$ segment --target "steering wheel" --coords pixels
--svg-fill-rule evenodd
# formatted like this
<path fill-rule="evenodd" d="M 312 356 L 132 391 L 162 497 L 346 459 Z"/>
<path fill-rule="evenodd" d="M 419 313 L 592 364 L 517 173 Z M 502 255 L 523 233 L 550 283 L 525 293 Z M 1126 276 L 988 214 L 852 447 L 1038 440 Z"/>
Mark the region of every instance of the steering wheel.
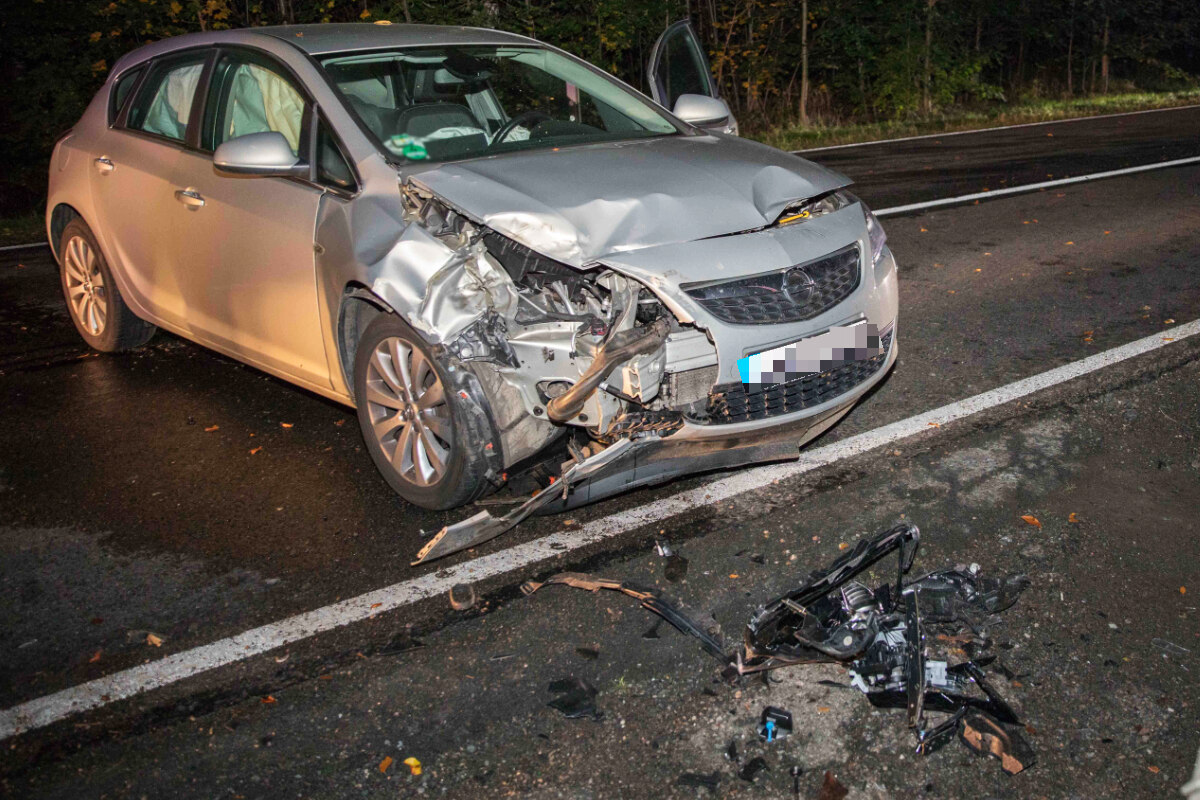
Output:
<path fill-rule="evenodd" d="M 518 127 L 530 127 L 529 123 L 545 121 L 554 119 L 548 114 L 539 110 L 530 110 L 517 115 L 504 124 L 494 137 L 490 146 L 495 146 L 503 143 L 512 132 Z"/>

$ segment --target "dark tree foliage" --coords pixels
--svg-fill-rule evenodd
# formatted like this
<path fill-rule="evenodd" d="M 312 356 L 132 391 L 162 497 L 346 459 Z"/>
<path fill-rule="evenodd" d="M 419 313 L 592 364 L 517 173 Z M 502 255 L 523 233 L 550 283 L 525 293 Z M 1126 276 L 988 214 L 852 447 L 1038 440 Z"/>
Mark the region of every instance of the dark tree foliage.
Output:
<path fill-rule="evenodd" d="M 0 14 L 0 79 L 5 89 L 0 114 L 0 149 L 12 169 L 0 179 L 0 215 L 25 211 L 38 203 L 47 156 L 55 138 L 71 126 L 118 56 L 142 44 L 189 31 L 275 24 L 386 20 L 492 27 L 523 33 L 565 48 L 643 88 L 648 53 L 666 24 L 688 16 L 702 37 L 723 94 L 748 131 L 810 119 L 879 119 L 931 114 L 951 106 L 1142 89 L 1167 89 L 1190 85 L 1200 68 L 1200 3 L 1195 0 L 1149 0 L 1135 5 L 1108 0 L 593 0 L 582 3 L 571 0 L 4 0 Z M 804 83 L 806 48 L 809 82 Z"/>

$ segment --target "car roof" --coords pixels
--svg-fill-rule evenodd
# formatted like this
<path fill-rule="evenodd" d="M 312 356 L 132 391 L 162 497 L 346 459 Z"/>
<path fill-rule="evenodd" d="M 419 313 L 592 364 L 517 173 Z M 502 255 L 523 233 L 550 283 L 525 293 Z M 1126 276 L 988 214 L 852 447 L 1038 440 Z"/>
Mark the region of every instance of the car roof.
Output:
<path fill-rule="evenodd" d="M 358 51 L 423 45 L 520 44 L 542 44 L 522 35 L 481 28 L 416 24 L 385 24 L 365 22 L 271 26 L 234 29 L 184 34 L 150 43 L 123 55 L 114 66 L 112 74 L 117 74 L 131 65 L 185 48 L 218 44 L 232 44 L 261 45 L 269 37 L 289 44 L 313 56 L 346 51 Z"/>
<path fill-rule="evenodd" d="M 482 28 L 417 24 L 385 24 L 377 23 L 343 23 L 276 26 L 246 29 L 250 32 L 271 35 L 289 42 L 313 55 L 337 52 L 422 45 L 528 44 L 534 41 L 524 36 Z"/>

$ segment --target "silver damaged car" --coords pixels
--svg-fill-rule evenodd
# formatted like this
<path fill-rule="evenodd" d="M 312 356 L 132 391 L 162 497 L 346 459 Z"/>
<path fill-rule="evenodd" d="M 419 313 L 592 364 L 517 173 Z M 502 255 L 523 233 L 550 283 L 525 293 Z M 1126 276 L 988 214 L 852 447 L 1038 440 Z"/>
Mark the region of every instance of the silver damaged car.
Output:
<path fill-rule="evenodd" d="M 689 24 L 667 29 L 648 65 L 650 99 L 607 73 L 553 47 L 519 35 L 479 29 L 372 24 L 299 26 L 200 33 L 152 43 L 122 58 L 75 127 L 58 141 L 52 157 L 46 222 L 72 318 L 83 339 L 100 351 L 132 348 L 164 329 L 355 408 L 369 454 L 390 486 L 408 501 L 433 510 L 462 506 L 494 490 L 531 463 L 557 458 L 557 481 L 498 518 L 485 511 L 440 531 L 416 557 L 421 562 L 487 541 L 534 512 L 561 509 L 682 474 L 798 457 L 798 448 L 831 426 L 887 372 L 897 357 L 897 270 L 880 224 L 839 173 L 739 137 Z"/>

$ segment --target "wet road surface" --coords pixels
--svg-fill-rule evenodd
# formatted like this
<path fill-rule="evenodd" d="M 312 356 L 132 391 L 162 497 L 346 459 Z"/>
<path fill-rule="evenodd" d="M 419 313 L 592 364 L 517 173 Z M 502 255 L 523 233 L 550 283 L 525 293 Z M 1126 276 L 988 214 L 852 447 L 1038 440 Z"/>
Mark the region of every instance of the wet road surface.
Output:
<path fill-rule="evenodd" d="M 423 573 L 407 566 L 426 534 L 463 515 L 416 510 L 390 494 L 366 457 L 351 412 L 165 333 L 132 355 L 89 355 L 65 319 L 48 253 L 0 255 L 0 453 L 1 707 Z M 5 759 L 7 787 L 68 796 L 81 769 L 100 795 L 136 788 L 159 795 L 209 773 L 223 793 L 324 795 L 363 780 L 363 794 L 397 790 L 360 776 L 383 740 L 434 756 L 430 788 L 462 794 L 478 774 L 464 741 L 487 747 L 497 765 L 484 781 L 528 793 L 549 749 L 526 737 L 539 724 L 558 744 L 552 759 L 568 776 L 585 749 L 617 746 L 620 730 L 555 727 L 539 699 L 548 674 L 571 666 L 575 638 L 621 654 L 588 673 L 602 690 L 627 692 L 614 711 L 640 739 L 693 740 L 699 735 L 679 705 L 712 677 L 685 640 L 651 653 L 640 639 L 643 612 L 615 598 L 541 597 L 512 604 L 521 574 L 477 586 L 492 613 L 467 619 L 432 601 L 291 648 L 199 679 L 24 737 Z M 793 572 L 742 564 L 736 554 L 761 538 L 803 557 L 799 575 L 830 555 L 811 538 L 852 540 L 905 513 L 932 521 L 934 559 L 995 554 L 997 568 L 1033 567 L 1113 615 L 1109 584 L 1168 586 L 1175 594 L 1131 598 L 1140 621 L 1150 614 L 1177 640 L 1195 636 L 1194 611 L 1172 605 L 1196 560 L 1194 522 L 1200 487 L 1193 344 L 1070 385 L 1028 411 L 1006 410 L 898 455 L 871 457 L 572 554 L 562 564 L 654 578 L 657 568 L 645 546 L 658 530 L 685 543 L 693 563 L 687 589 L 713 606 L 732 634 L 752 603 L 787 587 Z M 891 378 L 822 442 L 828 442 L 1057 366 L 1200 316 L 1200 168 L 1181 168 L 891 220 L 885 224 L 902 269 L 901 358 Z M 1094 713 L 1119 717 L 1143 701 L 1154 706 L 1153 736 L 1195 728 L 1195 688 L 1175 684 L 1180 674 L 1152 659 L 1115 682 L 1131 695 Z M 870 148 L 854 163 L 813 156 L 864 180 L 859 193 L 876 207 L 925 199 L 905 151 L 886 156 Z M 1041 546 L 1046 559 L 1024 557 L 1013 544 L 1012 520 L 1041 504 L 1095 519 L 1086 554 L 1063 528 Z M 480 551 L 490 552 L 700 484 L 695 478 L 526 524 Z M 614 764 L 597 796 L 640 795 L 621 780 L 659 789 L 669 776 L 644 774 L 628 753 L 625 778 Z M 1030 611 L 1064 639 L 1078 619 L 1044 589 Z M 865 751 L 893 765 L 905 742 L 863 745 L 850 727 L 839 758 L 858 763 Z M 963 488 L 939 459 L 984 465 L 984 492 Z M 1053 418 L 1055 442 L 1022 456 L 1027 427 Z M 1055 690 L 1091 694 L 1114 679 L 1102 672 L 1059 687 Z M 834 728 L 868 709 L 852 695 L 826 717 Z M 968 136 L 948 138 L 942 149 L 975 159 L 979 143 Z M 255 705 L 268 693 L 288 701 L 284 720 Z M 409 625 L 428 646 L 398 660 Z M 1129 147 L 1118 142 L 1093 154 L 1100 170 Z M 287 767 L 266 748 L 289 728 Z M 1154 794 L 1150 788 L 1113 773 L 1127 795 Z M 1179 784 L 1186 748 L 1163 757 Z M 1049 677 L 1057 659 L 1038 652 L 1030 667 Z M 190 740 L 222 724 L 230 735 L 220 743 Z M 1104 661 L 1081 639 L 1067 658 Z M 815 763 L 822 757 L 816 733 L 798 752 Z M 1155 514 L 1152 545 L 1129 542 Z M 788 679 L 803 703 L 813 690 L 798 672 Z M 1156 128 L 1166 113 L 1121 119 Z M 383 706 L 403 722 L 366 723 Z M 195 753 L 175 766 L 163 755 L 181 748 Z M 964 787 L 990 767 L 971 767 L 958 778 Z M 755 583 L 731 583 L 725 575 L 754 572 Z M 115 730 L 123 740 L 100 748 L 94 742 Z M 1189 710 L 1161 708 L 1181 692 Z M 1143 144 L 1160 134 L 1138 128 L 1132 136 Z M 1099 553 L 1105 558 L 1082 569 L 1075 560 Z M 850 771 L 858 787 L 880 778 Z M 334 723 L 344 704 L 356 721 Z M 165 640 L 161 649 L 146 645 L 148 632 Z M 247 762 L 213 766 L 236 752 Z M 1062 729 L 1062 706 L 1048 718 Z M 500 649 L 522 654 L 493 662 Z M 255 788 L 251 772 L 272 781 Z"/>

